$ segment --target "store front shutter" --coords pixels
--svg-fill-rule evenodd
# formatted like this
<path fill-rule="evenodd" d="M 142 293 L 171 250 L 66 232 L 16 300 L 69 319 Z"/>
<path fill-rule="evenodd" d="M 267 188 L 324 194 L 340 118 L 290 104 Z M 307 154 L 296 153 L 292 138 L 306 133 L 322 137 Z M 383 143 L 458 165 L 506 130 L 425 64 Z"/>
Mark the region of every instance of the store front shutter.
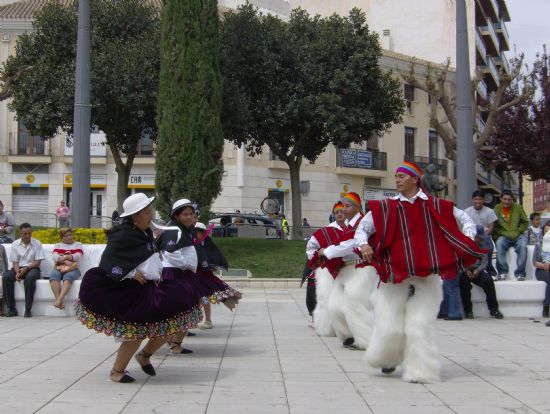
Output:
<path fill-rule="evenodd" d="M 48 212 L 48 188 L 13 188 L 12 209 L 13 215 L 17 225 L 26 222 L 33 226 L 56 227 L 54 212 Z"/>

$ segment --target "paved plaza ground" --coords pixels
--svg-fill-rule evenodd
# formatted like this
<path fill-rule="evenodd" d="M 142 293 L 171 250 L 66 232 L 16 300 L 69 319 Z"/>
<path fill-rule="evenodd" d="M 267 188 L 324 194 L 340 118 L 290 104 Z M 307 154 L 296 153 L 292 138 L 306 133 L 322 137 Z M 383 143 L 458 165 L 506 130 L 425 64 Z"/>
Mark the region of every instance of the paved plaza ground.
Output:
<path fill-rule="evenodd" d="M 147 377 L 133 360 L 128 368 L 138 381 L 132 384 L 113 384 L 106 378 L 113 361 L 116 345 L 112 339 L 85 329 L 76 319 L 47 317 L 21 318 L 0 318 L 0 413 L 53 413 L 57 414 L 112 413 L 241 413 L 317 413 L 345 414 L 364 413 L 463 413 L 467 414 L 516 413 L 550 413 L 550 328 L 528 319 L 478 319 L 459 322 L 437 321 L 442 364 L 442 383 L 421 385 L 405 383 L 399 377 L 399 370 L 392 376 L 384 376 L 364 362 L 362 352 L 343 349 L 336 338 L 319 338 L 310 326 L 304 303 L 305 290 L 244 289 L 244 299 L 233 314 L 222 306 L 214 307 L 214 330 L 196 332 L 198 336 L 186 339 L 186 346 L 194 350 L 194 355 L 170 356 L 164 346 L 152 360 L 158 372 L 157 377 Z"/>

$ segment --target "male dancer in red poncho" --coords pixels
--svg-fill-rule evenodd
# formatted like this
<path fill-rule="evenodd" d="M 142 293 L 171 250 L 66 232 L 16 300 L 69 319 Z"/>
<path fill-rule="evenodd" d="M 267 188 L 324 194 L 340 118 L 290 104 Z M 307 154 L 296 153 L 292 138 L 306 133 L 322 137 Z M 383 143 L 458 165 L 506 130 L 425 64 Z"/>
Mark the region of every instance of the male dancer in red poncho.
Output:
<path fill-rule="evenodd" d="M 396 170 L 396 185 L 399 195 L 391 199 L 369 202 L 370 211 L 362 220 L 355 234 L 355 240 L 366 262 L 372 263 L 378 272 L 381 283 L 372 296 L 375 314 L 374 331 L 365 357 L 371 366 L 381 368 L 384 373 L 392 373 L 399 364 L 403 367 L 403 379 L 410 382 L 425 383 L 439 381 L 440 366 L 434 335 L 434 327 L 442 296 L 441 280 L 456 277 L 459 266 L 470 267 L 484 254 L 474 242 L 475 225 L 466 213 L 454 207 L 453 203 L 426 195 L 420 186 L 422 172 L 416 165 L 406 162 Z"/>
<path fill-rule="evenodd" d="M 325 257 L 330 261 L 339 260 L 343 263 L 334 282 L 328 302 L 328 309 L 331 322 L 339 339 L 343 342 L 344 346 L 354 349 L 366 349 L 370 339 L 373 321 L 370 297 L 378 282 L 375 271 L 372 266 L 357 269 L 356 265 L 361 261 L 355 246 L 354 237 L 355 231 L 363 216 L 360 196 L 352 191 L 342 196 L 343 210 L 346 216 L 346 229 L 338 245 L 332 245 L 319 250 L 319 255 Z"/>
<path fill-rule="evenodd" d="M 319 256 L 318 251 L 331 245 L 338 244 L 346 228 L 345 221 L 345 216 L 343 212 L 343 205 L 339 200 L 333 207 L 332 213 L 336 219 L 326 227 L 318 230 L 311 236 L 306 246 L 306 254 L 309 261 L 308 266 L 312 271 L 310 278 L 314 279 L 315 287 L 316 305 L 313 314 L 313 325 L 317 333 L 321 336 L 335 336 L 335 332 L 332 326 L 328 312 L 328 301 L 334 282 L 334 278 L 338 275 L 339 268 L 343 266 L 342 259 L 329 261 L 324 258 Z"/>

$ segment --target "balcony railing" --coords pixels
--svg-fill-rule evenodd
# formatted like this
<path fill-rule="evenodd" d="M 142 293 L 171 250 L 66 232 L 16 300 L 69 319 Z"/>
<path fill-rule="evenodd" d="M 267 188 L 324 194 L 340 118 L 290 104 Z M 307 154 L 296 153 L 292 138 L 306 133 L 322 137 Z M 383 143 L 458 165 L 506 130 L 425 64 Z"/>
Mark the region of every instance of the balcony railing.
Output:
<path fill-rule="evenodd" d="M 485 168 L 481 163 L 477 162 L 476 165 L 477 173 L 478 177 L 488 185 L 495 187 L 499 192 L 505 188 L 504 180 L 492 171 Z"/>
<path fill-rule="evenodd" d="M 492 18 L 497 18 L 499 15 L 499 8 L 498 4 L 496 0 L 481 0 L 482 6 L 483 4 L 483 9 L 486 15 Z"/>
<path fill-rule="evenodd" d="M 487 65 L 480 66 L 481 69 L 483 73 L 490 74 L 493 79 L 493 81 L 496 86 L 494 89 L 496 89 L 497 88 L 500 81 L 498 70 L 496 67 L 494 62 L 492 58 L 488 56 L 487 59 Z"/>
<path fill-rule="evenodd" d="M 413 162 L 424 170 L 426 169 L 428 165 L 433 164 L 436 168 L 437 174 L 441 176 L 448 177 L 448 160 L 428 157 L 413 156 L 409 156 L 405 155 L 403 160 L 406 161 Z"/>
<path fill-rule="evenodd" d="M 485 100 L 487 100 L 487 87 L 486 83 L 482 80 L 481 80 L 477 83 L 476 90 L 479 94 L 479 96 Z"/>
<path fill-rule="evenodd" d="M 509 74 L 510 72 L 510 65 L 505 55 L 503 54 L 499 55 L 501 56 L 495 57 L 494 56 L 494 60 L 496 64 L 497 65 L 502 66 L 503 70 L 506 74 Z"/>
<path fill-rule="evenodd" d="M 492 58 L 488 59 L 488 64 L 490 72 L 496 83 L 498 85 L 500 81 L 500 78 L 498 69 L 496 66 L 496 61 L 494 57 L 490 57 Z"/>
<path fill-rule="evenodd" d="M 509 38 L 509 34 L 506 26 L 504 22 L 503 21 L 499 21 L 494 23 L 494 28 L 496 32 L 499 36 L 499 40 L 501 48 L 501 50 L 509 50 L 509 44 L 510 46 Z"/>
<path fill-rule="evenodd" d="M 387 171 L 387 153 L 385 152 L 372 151 L 357 149 L 345 149 L 339 148 L 337 155 L 337 167 L 354 168 Z"/>
<path fill-rule="evenodd" d="M 20 136 L 18 139 L 16 148 L 11 149 L 10 153 L 13 155 L 48 155 L 47 150 L 47 145 L 45 140 L 38 136 L 30 136 Z"/>
<path fill-rule="evenodd" d="M 482 118 L 478 115 L 476 118 L 476 124 L 480 133 L 485 129 L 485 123 Z"/>
<path fill-rule="evenodd" d="M 476 46 L 478 49 L 479 53 L 485 63 L 487 52 L 484 42 L 481 35 L 477 29 L 475 32 L 475 42 Z"/>
<path fill-rule="evenodd" d="M 480 26 L 479 28 L 483 36 L 490 38 L 493 47 L 489 48 L 490 53 L 494 54 L 498 54 L 500 50 L 499 40 L 491 19 L 488 18 L 487 21 L 488 24 L 485 26 Z M 486 47 L 489 45 L 486 43 Z M 491 45 L 491 43 L 488 44 Z"/>

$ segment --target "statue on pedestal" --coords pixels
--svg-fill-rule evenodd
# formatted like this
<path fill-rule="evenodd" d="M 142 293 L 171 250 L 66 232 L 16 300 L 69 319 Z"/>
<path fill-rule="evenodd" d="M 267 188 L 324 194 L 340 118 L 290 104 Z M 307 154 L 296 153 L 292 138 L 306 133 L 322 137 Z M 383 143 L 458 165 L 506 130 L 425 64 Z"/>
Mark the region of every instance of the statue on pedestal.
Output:
<path fill-rule="evenodd" d="M 440 191 L 444 190 L 449 186 L 446 184 L 440 184 L 439 177 L 436 173 L 436 168 L 434 164 L 429 164 L 426 168 L 423 176 L 421 181 L 423 190 L 430 195 L 437 196 Z"/>

